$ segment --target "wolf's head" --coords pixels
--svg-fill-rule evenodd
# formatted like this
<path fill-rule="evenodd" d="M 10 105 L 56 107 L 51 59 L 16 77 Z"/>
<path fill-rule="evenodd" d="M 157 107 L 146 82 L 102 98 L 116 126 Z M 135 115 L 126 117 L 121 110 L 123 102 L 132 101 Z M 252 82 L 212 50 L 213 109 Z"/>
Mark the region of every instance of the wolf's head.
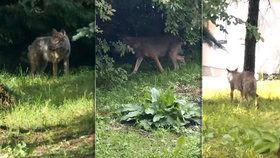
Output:
<path fill-rule="evenodd" d="M 65 46 L 65 41 L 69 39 L 68 38 L 66 34 L 65 30 L 61 30 L 59 33 L 56 29 L 53 29 L 51 38 L 51 42 L 50 49 L 53 50 L 60 48 Z"/>
<path fill-rule="evenodd" d="M 227 77 L 229 82 L 233 80 L 237 75 L 238 73 L 239 75 L 238 68 L 234 69 L 236 70 L 232 70 L 226 69 L 228 73 L 227 72 Z"/>

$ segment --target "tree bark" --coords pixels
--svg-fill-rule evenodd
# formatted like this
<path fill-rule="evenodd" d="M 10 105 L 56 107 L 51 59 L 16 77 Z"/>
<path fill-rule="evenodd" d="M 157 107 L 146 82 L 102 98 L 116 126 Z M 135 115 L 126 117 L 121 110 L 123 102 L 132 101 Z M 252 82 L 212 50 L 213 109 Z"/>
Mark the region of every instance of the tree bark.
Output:
<path fill-rule="evenodd" d="M 243 68 L 245 72 L 246 71 L 250 71 L 254 72 L 255 68 L 255 54 L 256 42 L 256 38 L 251 34 L 250 33 L 246 27 L 245 47 L 244 64 Z M 259 4 L 260 0 L 249 0 L 248 12 L 248 16 L 247 23 L 252 24 L 250 25 L 254 26 L 258 27 L 258 20 Z"/>

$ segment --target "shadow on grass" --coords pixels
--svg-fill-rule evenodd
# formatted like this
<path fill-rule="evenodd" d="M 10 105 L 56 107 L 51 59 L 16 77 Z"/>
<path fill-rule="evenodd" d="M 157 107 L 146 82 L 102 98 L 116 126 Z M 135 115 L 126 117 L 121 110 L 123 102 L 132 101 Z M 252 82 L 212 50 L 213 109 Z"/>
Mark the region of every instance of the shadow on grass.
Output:
<path fill-rule="evenodd" d="M 47 157 L 61 157 L 65 156 L 70 157 L 93 157 L 94 152 L 93 147 L 94 149 L 94 141 L 95 137 L 94 130 L 94 115 L 91 113 L 87 113 L 87 114 L 76 118 L 76 121 L 71 124 L 66 128 L 54 128 L 46 132 L 52 132 L 50 140 L 43 139 L 39 141 L 34 139 L 34 142 L 27 143 L 30 148 L 35 148 L 35 153 L 39 153 L 33 156 L 36 157 L 40 156 Z M 51 146 L 46 148 L 46 145 Z M 39 133 L 34 133 L 37 134 Z"/>

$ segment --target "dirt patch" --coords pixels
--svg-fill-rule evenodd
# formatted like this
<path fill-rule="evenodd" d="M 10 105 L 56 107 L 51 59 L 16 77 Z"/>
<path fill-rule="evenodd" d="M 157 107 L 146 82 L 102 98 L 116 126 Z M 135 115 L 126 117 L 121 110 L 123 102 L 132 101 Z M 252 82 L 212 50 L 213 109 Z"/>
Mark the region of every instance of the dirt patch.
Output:
<path fill-rule="evenodd" d="M 77 133 L 66 128 L 62 127 L 57 127 L 50 130 L 38 131 L 30 130 L 26 133 L 22 133 L 18 131 L 13 132 L 6 130 L 0 128 L 0 144 L 13 145 L 17 144 L 24 141 L 27 145 L 28 150 L 34 151 L 29 157 L 41 157 L 45 156 L 50 157 L 55 157 L 66 154 L 69 155 L 74 155 L 74 157 L 93 157 L 92 152 L 93 154 L 94 148 L 95 134 L 92 132 L 85 132 Z"/>
<path fill-rule="evenodd" d="M 185 84 L 177 82 L 176 85 L 175 91 L 177 95 L 186 97 L 195 102 L 196 102 L 200 103 L 201 101 L 201 94 L 202 92 L 201 87 L 193 86 L 195 85 Z"/>
<path fill-rule="evenodd" d="M 69 153 L 77 151 L 84 146 L 94 146 L 95 136 L 95 134 L 91 134 L 89 135 L 85 135 L 78 137 L 80 138 L 75 138 L 58 142 L 54 142 L 53 144 L 47 145 L 43 145 L 36 147 L 33 153 L 34 156 L 36 156 L 40 157 L 46 154 L 55 153 L 63 151 L 67 153 Z M 85 157 L 94 157 L 90 155 L 89 155 Z"/>

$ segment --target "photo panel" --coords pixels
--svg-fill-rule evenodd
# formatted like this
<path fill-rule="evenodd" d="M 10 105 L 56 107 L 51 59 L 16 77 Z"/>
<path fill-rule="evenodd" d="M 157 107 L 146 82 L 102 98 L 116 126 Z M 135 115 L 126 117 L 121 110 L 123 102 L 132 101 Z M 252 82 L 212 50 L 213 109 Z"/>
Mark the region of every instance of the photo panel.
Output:
<path fill-rule="evenodd" d="M 280 126 L 279 122 L 280 116 L 280 93 L 279 89 L 280 47 L 278 38 L 280 33 L 279 26 L 280 2 L 276 0 L 266 1 L 251 0 L 235 2 L 225 1 L 204 1 L 203 6 L 203 24 L 207 31 L 203 31 L 204 38 L 211 34 L 217 40 L 210 42 L 204 39 L 203 46 L 202 68 L 203 128 L 202 126 L 203 139 L 203 157 L 208 158 L 217 157 L 221 158 L 236 157 L 246 157 L 250 158 L 263 157 L 280 157 Z"/>
<path fill-rule="evenodd" d="M 198 0 L 181 1 L 151 0 L 144 1 L 140 0 L 96 0 L 96 7 L 96 87 L 96 132 L 95 153 L 97 158 L 116 158 L 125 157 L 129 158 L 162 157 L 198 158 L 202 156 L 201 130 L 202 126 L 201 105 L 202 105 L 201 92 L 202 30 L 202 1 Z"/>
<path fill-rule="evenodd" d="M 95 119 L 94 114 L 95 76 L 94 65 L 95 67 L 94 42 L 94 23 L 95 19 L 94 6 L 94 1 L 88 0 L 79 1 L 73 0 L 59 0 L 55 1 L 37 0 L 28 0 L 10 1 L 6 0 L 0 2 L 0 90 L 0 157 L 6 158 L 15 157 L 15 158 L 24 157 L 94 157 L 94 127 Z"/>

